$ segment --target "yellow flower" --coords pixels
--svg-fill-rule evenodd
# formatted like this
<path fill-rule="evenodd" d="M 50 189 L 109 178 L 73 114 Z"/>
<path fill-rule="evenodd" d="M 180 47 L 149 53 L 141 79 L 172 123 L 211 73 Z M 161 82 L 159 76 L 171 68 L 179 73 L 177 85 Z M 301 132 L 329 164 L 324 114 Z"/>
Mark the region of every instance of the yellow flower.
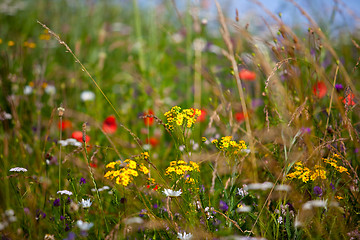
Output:
<path fill-rule="evenodd" d="M 0 43 L 1 45 L 3 41 L 0 37 Z"/>
<path fill-rule="evenodd" d="M 106 167 L 107 168 L 115 168 L 115 165 L 118 163 L 116 162 L 111 162 L 107 164 Z"/>
<path fill-rule="evenodd" d="M 335 196 L 336 199 L 341 200 L 344 198 L 340 196 Z"/>
<path fill-rule="evenodd" d="M 144 174 L 148 174 L 149 172 L 148 168 L 146 167 L 142 164 L 139 168 L 139 171 L 143 172 Z"/>
<path fill-rule="evenodd" d="M 8 40 L 8 46 L 11 47 L 15 45 L 15 42 L 10 40 L 9 42 Z"/>

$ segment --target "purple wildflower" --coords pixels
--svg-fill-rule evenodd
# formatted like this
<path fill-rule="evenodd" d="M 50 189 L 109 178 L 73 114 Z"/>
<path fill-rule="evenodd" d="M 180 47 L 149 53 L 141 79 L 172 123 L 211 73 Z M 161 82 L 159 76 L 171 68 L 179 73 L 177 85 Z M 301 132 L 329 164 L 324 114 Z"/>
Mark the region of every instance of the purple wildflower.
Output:
<path fill-rule="evenodd" d="M 332 182 L 331 184 L 330 182 L 330 186 L 333 191 L 335 191 L 335 187 Z"/>
<path fill-rule="evenodd" d="M 85 184 L 86 183 L 86 179 L 82 177 L 81 176 L 80 182 L 79 180 L 80 185 Z"/>
<path fill-rule="evenodd" d="M 60 206 L 60 199 L 58 198 L 56 198 L 53 203 L 53 206 L 56 207 Z"/>
<path fill-rule="evenodd" d="M 66 218 L 62 215 L 61 214 L 60 219 L 61 221 L 65 219 Z"/>
<path fill-rule="evenodd" d="M 303 127 L 300 129 L 301 133 L 306 134 L 310 134 L 311 130 L 311 129 L 307 127 Z"/>
<path fill-rule="evenodd" d="M 319 186 L 315 186 L 313 190 L 313 192 L 316 196 L 321 197 L 323 195 L 323 191 L 322 190 Z"/>
<path fill-rule="evenodd" d="M 343 85 L 341 84 L 335 84 L 335 89 L 338 91 L 340 91 L 344 89 Z"/>
<path fill-rule="evenodd" d="M 229 208 L 225 201 L 221 200 L 220 200 L 219 204 L 219 208 L 221 211 L 225 211 L 225 213 L 228 209 Z"/>
<path fill-rule="evenodd" d="M 158 204 L 154 204 L 153 207 L 155 209 L 159 208 L 158 207 Z"/>

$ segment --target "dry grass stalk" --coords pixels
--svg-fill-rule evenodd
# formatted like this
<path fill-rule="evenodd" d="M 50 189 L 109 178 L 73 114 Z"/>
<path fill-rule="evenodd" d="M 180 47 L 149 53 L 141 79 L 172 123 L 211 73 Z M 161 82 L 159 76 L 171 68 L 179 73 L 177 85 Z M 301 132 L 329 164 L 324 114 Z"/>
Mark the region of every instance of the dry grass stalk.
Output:
<path fill-rule="evenodd" d="M 236 81 L 242 107 L 245 116 L 248 116 L 248 112 L 247 107 L 245 101 L 245 95 L 243 91 L 243 87 L 240 78 L 236 60 L 235 59 L 233 47 L 230 37 L 229 31 L 228 31 L 224 16 L 219 3 L 215 0 L 218 12 L 220 24 L 221 24 L 220 32 L 226 45 L 228 49 L 228 56 L 230 59 Z M 247 134 L 249 138 L 249 143 L 251 154 L 251 161 L 252 167 L 253 179 L 256 183 L 258 177 L 257 174 L 257 170 L 255 154 L 255 148 L 253 139 L 252 134 L 249 118 L 245 117 L 246 128 Z"/>

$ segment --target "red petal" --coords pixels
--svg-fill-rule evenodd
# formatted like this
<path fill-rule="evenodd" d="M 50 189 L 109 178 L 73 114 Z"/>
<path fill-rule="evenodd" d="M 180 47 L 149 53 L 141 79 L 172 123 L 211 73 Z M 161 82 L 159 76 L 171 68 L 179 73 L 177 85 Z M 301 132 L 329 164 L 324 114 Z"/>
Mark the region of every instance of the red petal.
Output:
<path fill-rule="evenodd" d="M 62 130 L 70 129 L 72 126 L 72 125 L 71 121 L 67 120 L 62 120 L 62 121 L 61 125 L 59 120 L 58 124 L 58 128 Z"/>
<path fill-rule="evenodd" d="M 83 132 L 79 131 L 76 131 L 72 133 L 71 137 L 75 139 L 80 142 L 83 142 Z M 90 140 L 90 138 L 87 134 L 86 136 L 86 139 L 85 140 L 87 144 Z"/>
<path fill-rule="evenodd" d="M 246 69 L 242 69 L 241 71 L 240 69 L 239 75 L 240 79 L 247 81 L 254 81 L 256 78 L 256 73 L 248 70 Z"/>
<path fill-rule="evenodd" d="M 201 114 L 197 119 L 197 121 L 202 122 L 206 120 L 206 116 L 207 114 L 205 110 L 201 109 Z"/>
<path fill-rule="evenodd" d="M 108 117 L 104 120 L 102 128 L 104 132 L 111 134 L 116 132 L 117 128 L 117 125 L 115 116 L 110 116 Z"/>
<path fill-rule="evenodd" d="M 152 126 L 154 121 L 154 118 L 150 117 L 146 117 L 148 118 L 144 118 L 144 124 L 147 126 Z M 150 109 L 146 112 L 144 112 L 143 116 L 148 115 L 154 115 L 154 113 L 152 109 Z"/>
<path fill-rule="evenodd" d="M 235 118 L 237 122 L 241 123 L 245 120 L 246 116 L 247 115 L 242 112 L 237 112 L 239 113 L 235 113 Z"/>
<path fill-rule="evenodd" d="M 327 91 L 327 88 L 325 83 L 323 82 L 317 82 L 313 87 L 313 93 L 316 97 L 321 98 L 322 98 L 326 95 Z"/>

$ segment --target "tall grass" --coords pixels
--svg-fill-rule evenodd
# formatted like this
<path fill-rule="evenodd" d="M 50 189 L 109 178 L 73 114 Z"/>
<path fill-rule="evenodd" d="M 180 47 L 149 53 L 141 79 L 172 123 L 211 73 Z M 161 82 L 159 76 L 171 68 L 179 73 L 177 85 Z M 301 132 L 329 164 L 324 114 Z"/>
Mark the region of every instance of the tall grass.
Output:
<path fill-rule="evenodd" d="M 81 3 L 75 2 L 38 2 L 13 12 L 9 6 L 2 11 L 0 18 L 3 26 L 0 30 L 0 76 L 2 93 L 0 97 L 1 143 L 0 234 L 5 239 L 190 239 L 240 239 L 244 237 L 274 239 L 355 239 L 360 235 L 358 226 L 359 196 L 359 129 L 358 82 L 359 37 L 353 32 L 341 32 L 340 40 L 334 37 L 332 24 L 309 14 L 296 1 L 288 0 L 307 21 L 307 25 L 290 26 L 278 15 L 268 10 L 258 1 L 252 1 L 265 12 L 262 27 L 266 34 L 255 31 L 255 21 L 228 18 L 223 1 L 216 3 L 217 19 L 203 19 L 203 13 L 207 11 L 206 0 L 200 4 L 189 1 L 183 4 L 175 1 L 164 2 L 148 10 L 143 9 L 137 0 L 131 4 L 116 4 L 110 1 Z M 334 14 L 345 14 L 357 18 L 342 1 L 334 1 L 340 8 L 334 10 Z M 66 110 L 57 118 L 56 111 L 60 105 Z M 62 9 L 60 3 L 66 4 L 68 11 Z"/>

